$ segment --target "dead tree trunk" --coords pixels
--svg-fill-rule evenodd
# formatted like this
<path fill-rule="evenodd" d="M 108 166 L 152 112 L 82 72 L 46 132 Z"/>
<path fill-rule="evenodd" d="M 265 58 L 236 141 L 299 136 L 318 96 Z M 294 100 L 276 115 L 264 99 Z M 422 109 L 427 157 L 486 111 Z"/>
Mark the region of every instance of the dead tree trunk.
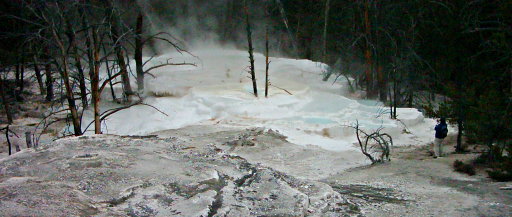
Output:
<path fill-rule="evenodd" d="M 73 94 L 73 90 L 69 80 L 67 53 L 66 49 L 60 38 L 56 32 L 54 28 L 52 31 L 53 37 L 57 44 L 60 50 L 61 54 L 61 59 L 62 63 L 60 71 L 63 83 L 64 83 L 67 101 L 68 101 L 68 105 L 71 115 L 74 131 L 74 136 L 78 136 L 82 135 L 80 121 L 77 110 Z"/>
<path fill-rule="evenodd" d="M 367 93 L 367 97 L 373 98 L 375 96 L 374 92 L 373 83 L 373 65 L 372 52 L 370 44 L 371 36 L 371 25 L 369 15 L 370 6 L 369 4 L 369 0 L 365 0 L 364 11 L 364 22 L 366 38 L 365 58 L 366 60 L 366 79 Z"/>
<path fill-rule="evenodd" d="M 117 96 L 116 98 L 115 92 L 113 86 L 114 86 L 112 82 L 112 71 L 114 71 L 115 67 L 115 65 L 114 65 L 111 67 L 110 67 L 108 58 L 107 60 L 106 58 L 105 62 L 105 66 L 108 78 L 109 84 L 110 89 L 112 98 L 113 101 L 117 101 Z M 106 46 L 103 45 L 102 47 L 105 54 L 107 53 L 107 49 Z M 120 73 L 122 73 L 121 71 Z"/>
<path fill-rule="evenodd" d="M 70 45 L 73 50 L 73 55 L 75 63 L 75 66 L 78 72 L 79 87 L 80 91 L 80 95 L 82 103 L 82 106 L 85 110 L 88 106 L 87 94 L 87 90 L 85 80 L 85 74 L 83 69 L 78 51 L 78 48 L 76 42 L 76 34 L 70 22 L 66 20 L 67 26 L 67 34 L 69 39 Z"/>
<path fill-rule="evenodd" d="M 126 63 L 124 57 L 125 56 L 124 52 L 121 47 L 119 47 L 119 44 L 116 48 L 117 64 L 118 64 L 121 74 L 122 84 L 123 82 L 124 95 L 126 96 L 126 100 L 129 101 L 130 96 L 133 95 L 133 91 L 131 87 L 129 76 Z M 114 39 L 112 40 L 116 40 L 118 39 Z"/>
<path fill-rule="evenodd" d="M 52 101 L 54 96 L 53 87 L 53 80 L 51 68 L 51 64 L 49 59 L 46 60 L 45 69 L 45 73 L 46 81 L 45 79 L 46 89 L 46 100 L 47 102 L 51 102 Z M 47 57 L 49 57 L 49 52 L 47 48 Z"/>
<path fill-rule="evenodd" d="M 269 44 L 268 29 L 268 25 L 266 26 L 265 41 L 265 55 L 266 61 L 265 78 L 265 97 L 268 97 L 269 81 L 269 63 L 270 65 L 269 58 Z"/>
<path fill-rule="evenodd" d="M 0 75 L 0 92 L 3 104 L 7 119 L 7 123 L 10 124 L 12 124 L 13 120 L 9 104 L 9 101 L 8 101 L 6 96 L 4 82 L 3 83 L 3 79 Z"/>
<path fill-rule="evenodd" d="M 44 95 L 45 93 L 44 85 L 43 82 L 41 72 L 40 70 L 38 61 L 36 56 L 34 54 L 33 58 L 34 64 L 33 62 L 35 75 L 37 80 L 41 95 Z"/>
<path fill-rule="evenodd" d="M 280 11 L 281 18 L 285 26 L 291 41 L 292 41 L 292 45 L 296 56 L 300 55 L 299 54 L 297 46 L 296 40 L 289 26 L 289 24 L 284 7 L 281 1 L 280 0 L 276 0 L 277 3 Z"/>
<path fill-rule="evenodd" d="M 134 56 L 136 64 L 136 68 L 137 80 L 138 91 L 141 92 L 144 90 L 144 74 L 142 57 L 143 45 L 142 39 L 143 29 L 143 14 L 139 12 L 137 19 L 135 34 L 135 52 Z"/>
<path fill-rule="evenodd" d="M 20 63 L 18 62 L 15 67 L 15 82 L 17 86 L 19 86 L 20 80 Z"/>
<path fill-rule="evenodd" d="M 248 43 L 248 49 L 250 64 L 250 71 L 253 87 L 253 91 L 255 96 L 258 97 L 257 85 L 256 81 L 255 72 L 255 68 L 253 52 L 252 35 L 252 33 L 250 21 L 248 8 L 247 4 L 247 0 L 244 1 L 244 6 L 246 18 L 246 27 Z"/>
<path fill-rule="evenodd" d="M 128 72 L 126 63 L 124 57 L 125 56 L 120 39 L 119 28 L 119 24 L 120 22 L 117 14 L 114 14 L 114 9 L 108 0 L 107 3 L 110 8 L 112 15 L 111 13 L 112 19 L 111 17 L 112 26 L 111 31 L 112 31 L 110 35 L 111 39 L 114 44 L 117 58 L 117 64 L 121 73 L 121 78 L 126 99 L 126 101 L 129 101 L 130 96 L 134 94 L 131 86 Z"/>
<path fill-rule="evenodd" d="M 379 90 L 379 97 L 380 101 L 385 102 L 387 101 L 387 84 L 388 82 L 384 71 L 382 66 L 379 64 L 377 67 L 378 84 Z"/>
<path fill-rule="evenodd" d="M 4 128 L 6 131 L 5 135 L 6 137 L 8 148 L 9 157 L 11 154 L 12 156 L 12 147 L 9 137 L 9 125 L 8 125 Z"/>
<path fill-rule="evenodd" d="M 87 53 L 90 71 L 89 71 L 91 90 L 91 95 L 93 106 L 94 114 L 95 134 L 101 134 L 101 129 L 100 110 L 99 105 L 101 97 L 100 94 L 99 79 L 100 61 L 99 54 L 100 50 L 98 37 L 96 32 L 98 27 L 92 27 L 90 26 L 83 10 L 79 10 L 82 17 L 82 24 L 84 29 L 88 29 L 86 32 L 86 43 Z"/>
<path fill-rule="evenodd" d="M 32 148 L 32 141 L 31 137 L 32 139 L 31 132 L 29 131 L 24 133 L 26 134 L 25 135 L 27 148 Z"/>
<path fill-rule="evenodd" d="M 324 63 L 327 63 L 327 32 L 328 22 L 330 7 L 330 0 L 326 0 L 325 6 L 324 21 L 323 39 L 323 59 Z"/>
<path fill-rule="evenodd" d="M 91 28 L 92 34 L 92 49 L 94 61 L 94 67 L 90 76 L 91 76 L 91 89 L 92 101 L 94 105 L 94 116 L 95 130 L 95 134 L 101 134 L 100 108 L 99 107 L 100 102 L 99 81 L 100 60 L 99 55 L 99 40 L 96 32 L 96 28 Z"/>
<path fill-rule="evenodd" d="M 462 142 L 462 138 L 464 130 L 464 123 L 460 115 L 459 116 L 457 120 L 458 132 L 457 137 L 456 150 L 454 150 L 458 153 L 464 152 L 463 151 Z"/>
<path fill-rule="evenodd" d="M 25 68 L 25 61 L 24 50 L 22 50 L 22 55 L 21 59 L 20 72 L 19 89 L 19 94 L 21 94 L 24 90 Z"/>
<path fill-rule="evenodd" d="M 78 54 L 78 50 L 76 46 L 75 45 L 74 51 L 75 49 L 74 59 L 75 57 L 75 65 L 78 71 L 79 87 L 80 91 L 80 95 L 82 103 L 82 106 L 85 110 L 88 106 L 87 91 L 85 80 L 85 73 L 83 69 L 81 64 L 79 55 Z"/>
<path fill-rule="evenodd" d="M 392 75 L 388 75 L 392 77 L 391 78 L 392 85 L 390 85 L 388 92 L 389 97 L 390 101 L 389 103 L 390 105 L 390 118 L 393 119 L 397 119 L 396 109 L 397 105 L 398 95 L 398 89 L 397 91 L 398 85 L 397 71 L 395 67 L 392 71 Z"/>

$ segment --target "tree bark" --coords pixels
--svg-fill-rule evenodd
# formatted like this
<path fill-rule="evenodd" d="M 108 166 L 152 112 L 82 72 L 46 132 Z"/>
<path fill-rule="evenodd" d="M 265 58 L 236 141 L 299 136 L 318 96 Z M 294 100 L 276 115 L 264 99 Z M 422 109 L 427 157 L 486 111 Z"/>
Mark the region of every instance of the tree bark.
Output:
<path fill-rule="evenodd" d="M 268 25 L 266 26 L 265 39 L 265 56 L 266 60 L 265 77 L 265 97 L 268 97 L 269 83 L 269 63 L 270 65 L 269 58 L 269 44 L 268 29 Z"/>
<path fill-rule="evenodd" d="M 250 21 L 248 8 L 247 4 L 247 0 L 244 0 L 244 6 L 246 18 L 246 27 L 248 43 L 248 49 L 250 64 L 250 71 L 253 87 L 253 91 L 255 96 L 258 97 L 257 84 L 255 74 L 255 68 L 253 52 L 252 35 L 252 33 Z"/>
<path fill-rule="evenodd" d="M 51 68 L 51 64 L 49 60 L 47 58 L 47 62 L 45 65 L 45 73 L 46 81 L 45 79 L 46 89 L 46 100 L 47 102 L 51 102 L 52 101 L 54 96 L 53 87 L 53 80 Z"/>
<path fill-rule="evenodd" d="M 136 68 L 137 80 L 138 91 L 141 92 L 144 90 L 144 74 L 142 58 L 143 44 L 142 40 L 143 28 L 143 14 L 139 13 L 137 17 L 136 29 L 135 34 L 135 52 L 134 56 L 136 64 Z"/>
<path fill-rule="evenodd" d="M 324 63 L 326 63 L 328 62 L 327 57 L 327 30 L 329 17 L 330 5 L 330 0 L 326 0 L 325 7 L 324 20 L 323 39 L 323 59 Z"/>
<path fill-rule="evenodd" d="M 19 94 L 22 94 L 24 90 L 24 86 L 25 66 L 25 59 L 24 52 L 25 52 L 23 49 L 22 53 L 20 69 L 20 73 L 19 88 Z"/>
<path fill-rule="evenodd" d="M 366 76 L 367 96 L 367 97 L 371 98 L 375 97 L 375 95 L 373 85 L 373 64 L 372 53 L 370 44 L 371 36 L 371 25 L 369 15 L 369 0 L 365 0 L 364 11 L 364 22 L 366 38 L 367 38 L 366 43 L 365 54 L 366 64 L 366 68 L 365 72 Z"/>
<path fill-rule="evenodd" d="M 12 156 L 12 147 L 9 137 L 9 125 L 7 125 L 5 129 L 6 131 L 5 135 L 6 137 L 8 148 L 9 157 L 11 154 Z M 0 79 L 1 81 L 1 77 Z"/>
<path fill-rule="evenodd" d="M 408 103 L 408 107 L 411 108 L 413 107 L 414 97 L 414 93 L 413 88 L 409 86 L 408 89 L 408 99 L 407 97 Z"/>
<path fill-rule="evenodd" d="M 34 54 L 33 58 L 34 64 L 34 68 L 35 74 L 38 84 L 40 90 L 40 94 L 43 95 L 45 94 L 45 90 L 39 65 L 36 54 L 35 56 Z"/>
<path fill-rule="evenodd" d="M 397 119 L 397 113 L 398 97 L 399 92 L 398 89 L 398 85 L 396 75 L 395 73 L 395 78 L 393 84 L 393 109 L 394 119 Z M 396 71 L 395 72 L 396 74 Z"/>
<path fill-rule="evenodd" d="M 6 96 L 5 89 L 4 85 L 3 78 L 0 77 L 0 92 L 3 104 L 7 119 L 7 124 L 12 124 L 13 120 L 10 108 L 9 103 Z"/>
<path fill-rule="evenodd" d="M 459 117 L 457 121 L 458 131 L 457 137 L 456 152 L 461 152 L 463 151 L 462 146 L 462 137 L 464 128 L 463 124 L 463 120 Z"/>
<path fill-rule="evenodd" d="M 66 97 L 68 102 L 68 106 L 70 111 L 73 125 L 74 129 L 74 136 L 78 136 L 82 135 L 80 122 L 73 94 L 73 90 L 70 84 L 68 70 L 68 62 L 67 58 L 68 56 L 65 48 L 61 40 L 54 29 L 52 31 L 53 37 L 60 49 L 61 53 L 61 59 L 62 63 L 60 71 L 63 82 L 65 87 Z"/>
<path fill-rule="evenodd" d="M 130 96 L 134 94 L 131 86 L 128 72 L 126 63 L 124 58 L 125 54 L 122 48 L 122 44 L 120 40 L 119 27 L 120 22 L 117 14 L 114 14 L 114 9 L 112 5 L 107 0 L 107 3 L 110 8 L 112 15 L 112 20 L 111 18 L 112 25 L 111 32 L 110 36 L 113 43 L 114 43 L 118 66 L 121 73 L 121 78 L 123 86 L 125 98 L 129 102 Z"/>
<path fill-rule="evenodd" d="M 94 61 L 94 67 L 91 74 L 91 90 L 92 100 L 94 108 L 94 118 L 95 134 L 101 134 L 100 108 L 99 107 L 101 98 L 99 90 L 99 69 L 100 71 L 99 44 L 98 37 L 96 33 L 96 28 L 92 28 L 92 49 Z"/>
<path fill-rule="evenodd" d="M 31 133 L 30 131 L 26 132 L 25 131 L 25 135 L 27 148 L 32 148 L 32 144 Z"/>
<path fill-rule="evenodd" d="M 17 86 L 19 85 L 20 81 L 20 65 L 18 62 L 15 67 L 15 82 Z"/>
<path fill-rule="evenodd" d="M 108 78 L 112 99 L 115 101 L 117 101 L 117 96 L 116 98 L 115 92 L 113 87 L 112 78 L 112 72 L 114 68 L 114 66 L 112 66 L 112 71 L 111 69 L 108 62 L 110 61 L 106 60 L 105 62 L 105 66 Z M 105 53 L 107 53 L 107 50 L 105 46 L 102 46 L 104 54 Z M 128 96 L 127 99 L 128 101 Z M 124 62 L 124 59 L 123 60 Z"/>
<path fill-rule="evenodd" d="M 66 20 L 67 26 L 68 37 L 69 39 L 71 48 L 72 48 L 74 53 L 73 55 L 75 63 L 75 66 L 78 72 L 79 87 L 80 91 L 80 95 L 82 103 L 82 106 L 85 110 L 88 106 L 87 94 L 87 90 L 85 80 L 85 74 L 81 64 L 80 55 L 79 57 L 78 48 L 76 42 L 76 34 L 70 22 Z"/>
<path fill-rule="evenodd" d="M 78 71 L 79 86 L 82 105 L 83 109 L 86 109 L 88 106 L 87 91 L 85 79 L 85 73 L 82 67 L 80 58 L 78 54 L 78 50 L 76 46 L 74 46 L 75 53 L 74 56 L 75 61 L 75 65 Z"/>
<path fill-rule="evenodd" d="M 380 101 L 385 102 L 387 102 L 387 80 L 385 74 L 384 70 L 383 72 L 383 68 L 379 63 L 379 65 L 377 68 L 378 81 L 379 91 L 379 97 Z"/>

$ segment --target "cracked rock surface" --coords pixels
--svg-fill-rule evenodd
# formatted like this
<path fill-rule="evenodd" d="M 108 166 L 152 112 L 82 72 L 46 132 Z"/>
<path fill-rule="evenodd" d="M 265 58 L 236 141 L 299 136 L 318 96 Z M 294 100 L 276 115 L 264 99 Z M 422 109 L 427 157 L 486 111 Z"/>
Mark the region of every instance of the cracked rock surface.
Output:
<path fill-rule="evenodd" d="M 328 185 L 324 183 L 299 179 L 260 164 L 248 162 L 245 158 L 228 153 L 213 144 L 200 145 L 175 138 L 147 138 L 101 135 L 99 136 L 87 136 L 59 140 L 38 150 L 27 150 L 0 161 L 0 215 L 6 216 L 143 216 L 267 216 L 340 215 L 343 211 L 350 208 L 349 203 Z"/>
<path fill-rule="evenodd" d="M 453 172 L 451 166 L 452 159 L 438 160 L 424 159 L 423 151 L 414 149 L 395 156 L 391 162 L 369 167 L 357 167 L 365 162 L 362 154 L 355 152 L 331 152 L 312 146 L 301 146 L 290 143 L 278 132 L 267 129 L 256 128 L 243 130 L 239 129 L 205 126 L 193 126 L 174 130 L 155 132 L 153 136 L 125 136 L 101 135 L 62 139 L 36 149 L 26 149 L 9 157 L 0 160 L 0 216 L 465 216 L 507 216 L 512 210 L 512 195 L 510 191 L 499 190 L 504 184 L 490 182 L 483 177 L 469 177 Z M 419 159 L 409 159 L 409 154 Z"/>

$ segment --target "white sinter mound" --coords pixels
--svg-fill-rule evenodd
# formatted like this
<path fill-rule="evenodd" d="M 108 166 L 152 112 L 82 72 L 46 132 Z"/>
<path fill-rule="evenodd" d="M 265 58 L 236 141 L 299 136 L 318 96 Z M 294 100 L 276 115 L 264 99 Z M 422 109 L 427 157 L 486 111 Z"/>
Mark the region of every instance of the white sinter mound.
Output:
<path fill-rule="evenodd" d="M 375 129 L 381 126 L 393 136 L 395 145 L 424 144 L 433 140 L 434 120 L 425 118 L 417 109 L 398 109 L 398 117 L 403 123 L 389 119 L 387 114 L 379 115 L 385 108 L 378 101 L 358 100 L 345 97 L 347 87 L 345 81 L 322 81 L 322 71 L 326 65 L 306 60 L 299 60 L 283 58 L 272 58 L 269 70 L 271 85 L 268 98 L 264 98 L 265 66 L 265 57 L 259 53 L 255 55 L 256 61 L 255 65 L 259 98 L 255 98 L 252 92 L 252 85 L 248 71 L 248 54 L 244 51 L 212 48 L 192 51 L 199 58 L 173 53 L 155 58 L 144 68 L 166 61 L 171 57 L 173 62 L 194 62 L 198 66 L 170 66 L 157 69 L 151 72 L 156 77 L 146 76 L 145 103 L 154 106 L 168 115 L 168 117 L 147 106 L 137 106 L 119 112 L 109 117 L 103 126 L 103 133 L 126 135 L 143 135 L 162 130 L 179 128 L 191 125 L 216 125 L 240 128 L 261 127 L 277 130 L 286 136 L 290 142 L 302 145 L 315 145 L 328 150 L 337 151 L 356 150 L 356 137 L 353 129 L 345 126 L 353 124 L 358 120 L 361 126 L 366 129 Z M 103 91 L 104 102 L 108 101 L 109 91 Z M 103 103 L 103 110 L 108 109 L 110 105 Z M 405 133 L 403 122 L 406 126 L 409 133 Z M 87 115 L 87 120 L 91 120 L 90 111 Z M 287 89 L 291 95 L 279 88 Z M 135 77 L 131 80 L 135 87 Z"/>

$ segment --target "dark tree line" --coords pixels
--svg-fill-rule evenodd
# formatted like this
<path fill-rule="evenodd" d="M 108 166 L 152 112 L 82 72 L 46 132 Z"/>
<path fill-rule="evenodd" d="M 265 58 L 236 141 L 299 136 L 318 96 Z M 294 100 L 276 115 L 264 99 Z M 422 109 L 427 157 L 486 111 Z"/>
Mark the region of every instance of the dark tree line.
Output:
<path fill-rule="evenodd" d="M 413 0 L 409 1 L 395 0 L 384 1 L 366 0 L 290 0 L 246 1 L 226 0 L 208 4 L 203 0 L 179 1 L 171 6 L 158 1 L 151 4 L 159 6 L 162 19 L 175 24 L 180 23 L 180 17 L 200 15 L 213 22 L 199 22 L 187 27 L 192 29 L 183 34 L 192 35 L 194 30 L 215 32 L 222 43 L 234 44 L 240 48 L 247 49 L 247 41 L 244 35 L 246 14 L 243 3 L 247 2 L 252 24 L 253 50 L 265 53 L 265 33 L 268 25 L 271 51 L 291 56 L 325 62 L 330 65 L 330 70 L 326 70 L 326 81 L 330 76 L 345 77 L 353 89 L 364 90 L 368 98 L 380 100 L 388 104 L 391 118 L 398 118 L 396 107 L 417 107 L 434 117 L 446 117 L 458 128 L 457 151 L 463 151 L 464 137 L 468 143 L 486 144 L 489 148 L 489 157 L 491 161 L 501 156 L 506 148 L 511 148 L 512 125 L 511 121 L 512 107 L 512 27 L 512 2 L 508 0 L 487 1 L 483 0 Z"/>
<path fill-rule="evenodd" d="M 151 13 L 151 25 L 170 30 L 178 38 L 198 38 L 213 37 L 221 43 L 234 45 L 242 49 L 248 49 L 246 25 L 250 19 L 252 41 L 250 46 L 257 52 L 267 53 L 267 48 L 273 53 L 326 62 L 331 68 L 325 72 L 325 81 L 331 76 L 346 79 L 353 90 L 363 90 L 368 98 L 380 100 L 388 104 L 391 118 L 398 118 L 396 107 L 416 107 L 435 117 L 446 117 L 458 127 L 457 151 L 462 151 L 464 138 L 471 143 L 484 144 L 489 148 L 488 161 L 501 161 L 505 149 L 511 154 L 512 116 L 512 2 L 508 0 L 408 0 L 389 0 L 385 1 L 367 0 L 245 0 L 224 0 L 218 1 L 196 0 L 167 1 L 163 0 L 146 1 L 144 6 L 131 1 L 63 1 L 21 0 L 0 2 L 3 13 L 0 29 L 2 39 L 0 57 L 2 73 L 2 99 L 5 108 L 9 107 L 10 96 L 22 101 L 26 71 L 34 71 L 40 94 L 44 94 L 48 101 L 57 101 L 58 96 L 64 95 L 76 134 L 80 134 L 80 117 L 84 109 L 91 105 L 95 111 L 96 127 L 100 128 L 102 112 L 98 108 L 101 92 L 119 78 L 124 88 L 122 99 L 126 103 L 143 88 L 144 75 L 156 67 L 145 67 L 142 57 L 144 47 L 149 48 L 158 40 L 181 50 L 178 42 L 167 33 L 155 33 L 150 27 L 147 13 Z M 126 66 L 130 60 L 135 60 L 138 91 L 134 91 L 129 82 L 131 69 Z M 106 77 L 98 72 L 101 67 L 106 67 L 109 73 Z M 163 66 L 175 64 L 168 62 Z"/>

